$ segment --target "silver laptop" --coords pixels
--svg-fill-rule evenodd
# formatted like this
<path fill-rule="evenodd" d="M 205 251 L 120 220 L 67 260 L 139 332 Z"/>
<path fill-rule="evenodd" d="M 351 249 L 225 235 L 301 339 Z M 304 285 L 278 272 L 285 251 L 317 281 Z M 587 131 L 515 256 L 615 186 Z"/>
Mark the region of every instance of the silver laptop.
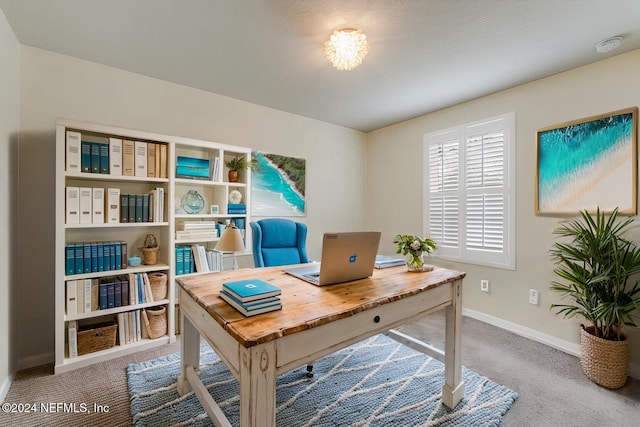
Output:
<path fill-rule="evenodd" d="M 377 232 L 345 232 L 341 233 L 325 233 L 323 239 L 321 262 L 293 268 L 285 269 L 286 273 L 316 285 L 321 286 L 351 281 L 368 277 L 372 275 L 381 233 Z"/>

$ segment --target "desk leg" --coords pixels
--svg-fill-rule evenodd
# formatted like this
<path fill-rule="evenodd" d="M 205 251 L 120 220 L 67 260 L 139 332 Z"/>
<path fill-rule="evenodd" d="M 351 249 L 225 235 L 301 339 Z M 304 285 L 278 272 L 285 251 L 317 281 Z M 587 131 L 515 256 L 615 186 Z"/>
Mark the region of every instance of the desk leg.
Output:
<path fill-rule="evenodd" d="M 464 384 L 462 380 L 461 363 L 461 337 L 462 315 L 462 280 L 458 280 L 453 285 L 453 298 L 452 305 L 446 307 L 445 365 L 445 383 L 442 390 L 442 402 L 452 410 L 464 397 Z"/>
<path fill-rule="evenodd" d="M 240 385 L 240 427 L 250 427 L 275 426 L 276 400 L 276 352 L 275 341 L 266 343 L 248 348 L 241 348 L 241 359 L 239 379 Z"/>
<path fill-rule="evenodd" d="M 183 326 L 181 346 L 181 372 L 177 384 L 177 390 L 180 395 L 190 392 L 193 389 L 188 381 L 187 371 L 187 367 L 192 367 L 196 372 L 199 368 L 200 360 L 200 335 L 198 331 L 187 317 L 183 315 Z"/>

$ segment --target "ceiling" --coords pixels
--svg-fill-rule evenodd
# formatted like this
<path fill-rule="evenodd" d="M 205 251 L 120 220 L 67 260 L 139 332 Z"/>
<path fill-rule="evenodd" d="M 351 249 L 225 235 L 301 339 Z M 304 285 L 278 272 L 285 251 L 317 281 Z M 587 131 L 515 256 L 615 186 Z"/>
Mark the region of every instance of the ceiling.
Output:
<path fill-rule="evenodd" d="M 0 0 L 0 6 L 20 43 L 87 60 L 363 131 L 370 131 L 501 90 L 640 48 L 640 0 L 183 0 Z M 360 67 L 352 71 L 336 71 L 321 54 L 322 44 L 334 30 L 347 27 L 363 29 L 371 46 L 369 54 Z M 611 36 L 623 36 L 622 47 L 605 54 L 596 53 L 595 44 Z"/>

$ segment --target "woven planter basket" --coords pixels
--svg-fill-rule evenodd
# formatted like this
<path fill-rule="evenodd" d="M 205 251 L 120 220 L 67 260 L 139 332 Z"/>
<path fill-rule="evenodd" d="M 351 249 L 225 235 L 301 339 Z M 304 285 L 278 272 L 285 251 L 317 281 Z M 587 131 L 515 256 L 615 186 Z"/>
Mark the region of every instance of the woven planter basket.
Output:
<path fill-rule="evenodd" d="M 148 265 L 153 265 L 157 264 L 158 260 L 158 257 L 159 247 L 151 248 L 140 247 L 139 249 L 143 256 L 143 264 Z"/>
<path fill-rule="evenodd" d="M 586 376 L 595 383 L 607 388 L 614 389 L 620 388 L 624 386 L 627 380 L 629 359 L 629 340 L 617 341 L 605 340 L 589 333 L 595 329 L 591 326 L 581 328 L 581 332 L 580 361 Z"/>
<path fill-rule="evenodd" d="M 167 324 L 166 307 L 150 307 L 145 310 L 149 323 L 147 326 L 147 332 L 150 338 L 157 338 L 167 334 Z"/>
<path fill-rule="evenodd" d="M 151 290 L 154 301 L 159 301 L 165 299 L 167 295 L 167 275 L 163 273 L 157 272 L 148 274 Z"/>

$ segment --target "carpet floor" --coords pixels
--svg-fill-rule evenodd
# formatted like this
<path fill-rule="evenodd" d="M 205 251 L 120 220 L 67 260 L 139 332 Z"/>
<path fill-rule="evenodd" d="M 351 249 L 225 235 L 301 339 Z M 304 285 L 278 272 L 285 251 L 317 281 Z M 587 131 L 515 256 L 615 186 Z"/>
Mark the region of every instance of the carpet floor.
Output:
<path fill-rule="evenodd" d="M 276 422 L 281 426 L 387 426 L 391 425 L 414 426 L 497 426 L 516 398 L 517 393 L 463 367 L 466 396 L 453 410 L 443 407 L 440 398 L 445 366 L 440 362 L 405 346 L 383 335 L 377 335 L 314 362 L 314 378 L 307 378 L 305 367 L 279 376 L 277 380 Z M 197 398 L 192 392 L 179 397 L 175 386 L 180 367 L 180 354 L 170 354 L 150 361 L 128 365 L 127 373 L 133 422 L 137 426 L 161 426 L 178 425 L 207 426 L 211 424 Z M 233 426 L 238 425 L 239 415 L 238 383 L 211 349 L 203 343 L 201 354 L 201 379 Z"/>

